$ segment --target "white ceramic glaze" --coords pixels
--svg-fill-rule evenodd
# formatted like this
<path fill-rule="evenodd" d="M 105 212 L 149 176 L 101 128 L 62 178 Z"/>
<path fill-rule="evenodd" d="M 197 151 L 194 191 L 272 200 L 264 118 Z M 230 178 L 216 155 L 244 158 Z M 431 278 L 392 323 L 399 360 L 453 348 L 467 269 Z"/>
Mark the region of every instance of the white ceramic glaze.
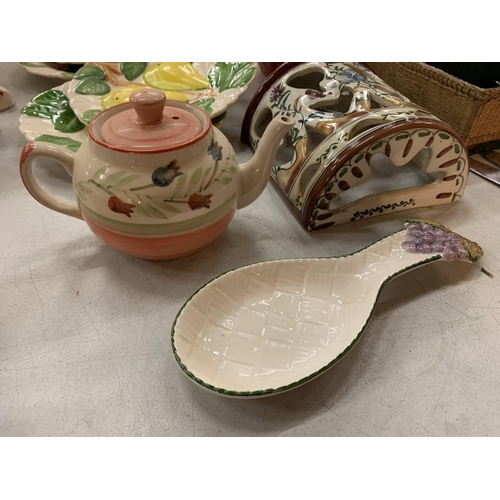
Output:
<path fill-rule="evenodd" d="M 7 109 L 13 106 L 14 106 L 15 102 L 11 91 L 5 88 L 0 86 L 0 111 Z"/>
<path fill-rule="evenodd" d="M 184 372 L 196 383 L 216 393 L 236 397 L 262 397 L 294 388 L 322 373 L 347 353 L 367 326 L 382 287 L 393 277 L 422 265 L 442 259 L 476 261 L 482 254 L 482 250 L 474 243 L 459 236 L 433 221 L 410 221 L 410 227 L 387 237 L 354 254 L 333 258 L 282 260 L 257 263 L 228 272 L 198 290 L 182 308 L 172 328 L 172 345 L 175 357 Z M 420 226 L 433 230 L 436 245 L 430 245 Z M 456 248 L 450 252 L 440 237 L 449 239 Z M 415 243 L 414 232 L 420 233 L 420 243 Z M 418 246 L 423 253 L 411 253 Z"/>
<path fill-rule="evenodd" d="M 281 114 L 294 118 L 297 123 L 284 142 L 272 172 L 273 181 L 289 209 L 308 230 L 313 231 L 361 219 L 412 208 L 440 205 L 460 200 L 464 192 L 469 170 L 469 162 L 467 150 L 460 136 L 430 112 L 412 103 L 359 63 L 310 62 L 301 64 L 287 63 L 280 67 L 260 89 L 250 104 L 243 124 L 253 148 L 258 148 L 260 133 L 267 120 Z M 377 161 L 381 156 L 393 165 L 390 176 L 383 178 L 377 169 Z M 411 165 L 411 188 L 398 185 L 403 174 L 397 169 Z"/>
<path fill-rule="evenodd" d="M 293 125 L 293 120 L 283 117 L 278 118 L 270 124 L 261 149 L 249 162 L 238 166 L 233 148 L 225 136 L 213 126 L 207 114 L 197 106 L 176 101 L 166 101 L 164 120 L 175 122 L 184 113 L 200 126 L 190 135 L 182 135 L 184 142 L 165 142 L 165 138 L 155 134 L 156 126 L 146 123 L 139 125 L 140 132 L 144 132 L 140 150 L 137 137 L 129 138 L 130 144 L 109 143 L 103 138 L 102 129 L 124 114 L 128 116 L 133 107 L 131 103 L 114 106 L 95 117 L 89 127 L 89 135 L 76 152 L 47 141 L 36 140 L 28 143 L 23 150 L 20 161 L 21 177 L 29 193 L 43 205 L 60 213 L 85 220 L 91 229 L 102 241 L 116 249 L 130 255 L 152 260 L 165 260 L 182 257 L 198 251 L 220 235 L 232 218 L 236 209 L 245 207 L 259 196 L 267 184 L 275 153 L 281 139 Z M 51 158 L 63 165 L 73 179 L 76 202 L 71 203 L 55 198 L 40 187 L 31 172 L 32 161 L 40 157 Z M 126 141 L 123 130 L 117 129 L 115 134 Z M 135 107 L 135 120 L 140 119 Z M 160 91 L 147 91 L 158 94 L 163 97 Z"/>
<path fill-rule="evenodd" d="M 93 113 L 127 101 L 130 93 L 140 87 L 153 88 L 164 90 L 168 98 L 191 103 L 201 107 L 212 118 L 218 117 L 237 101 L 246 90 L 255 76 L 257 63 L 228 63 L 204 62 L 182 63 L 101 63 L 87 63 L 72 79 L 67 92 L 72 108 L 81 121 L 88 123 Z M 179 65 L 184 70 L 188 67 L 193 74 L 187 77 L 184 72 L 173 67 L 168 84 L 148 77 L 157 65 Z"/>

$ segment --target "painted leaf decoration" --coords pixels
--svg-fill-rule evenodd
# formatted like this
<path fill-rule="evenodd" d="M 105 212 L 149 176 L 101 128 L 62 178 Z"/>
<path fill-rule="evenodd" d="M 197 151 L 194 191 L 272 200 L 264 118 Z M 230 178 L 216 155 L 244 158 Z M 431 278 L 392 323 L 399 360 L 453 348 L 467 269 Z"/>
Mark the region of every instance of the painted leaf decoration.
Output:
<path fill-rule="evenodd" d="M 201 166 L 196 169 L 191 178 L 188 187 L 188 191 L 192 188 L 200 181 L 203 171 L 203 166 L 202 168 Z"/>
<path fill-rule="evenodd" d="M 220 92 L 232 88 L 238 88 L 243 86 L 251 80 L 255 73 L 256 68 L 251 66 L 252 63 L 248 62 L 227 63 L 223 62 L 217 62 L 209 72 L 207 76 L 211 86 L 217 88 Z"/>
<path fill-rule="evenodd" d="M 87 95 L 103 95 L 108 94 L 111 90 L 110 86 L 106 83 L 97 77 L 91 76 L 80 81 L 75 88 L 75 92 L 80 94 Z"/>
<path fill-rule="evenodd" d="M 148 212 L 152 215 L 151 216 L 162 219 L 167 219 L 167 216 L 164 214 L 153 205 L 152 204 L 148 204 L 147 207 Z"/>
<path fill-rule="evenodd" d="M 173 212 L 172 207 L 171 205 L 166 205 L 166 201 L 158 200 L 148 195 L 148 196 L 145 197 L 153 204 L 157 207 L 168 212 Z M 179 213 L 180 211 L 181 210 L 175 209 L 175 213 Z"/>
<path fill-rule="evenodd" d="M 147 66 L 147 62 L 121 62 L 120 65 L 120 69 L 125 78 L 130 81 L 134 80 L 141 75 L 145 70 Z"/>
<path fill-rule="evenodd" d="M 204 186 L 208 176 L 212 170 L 213 169 L 209 168 L 205 170 L 202 177 L 201 186 Z M 200 189 L 201 191 L 201 188 Z"/>
<path fill-rule="evenodd" d="M 105 182 L 108 187 L 112 187 L 114 183 L 115 182 L 127 174 L 127 171 L 119 171 L 110 175 L 105 179 L 102 181 Z"/>
<path fill-rule="evenodd" d="M 451 137 L 447 134 L 442 132 L 438 134 L 440 138 L 444 140 L 447 140 Z"/>
<path fill-rule="evenodd" d="M 108 168 L 108 166 L 106 165 L 97 170 L 92 177 L 93 180 L 101 180 L 103 175 L 107 172 Z"/>
<path fill-rule="evenodd" d="M 147 217 L 151 217 L 150 213 L 146 209 L 143 204 L 138 204 L 134 207 L 134 211 L 142 215 Z"/>
<path fill-rule="evenodd" d="M 179 176 L 175 189 L 173 193 L 172 198 L 176 196 L 180 191 L 184 185 L 186 181 L 188 176 L 185 173 L 181 176 Z"/>
<path fill-rule="evenodd" d="M 223 178 L 215 179 L 215 180 L 225 185 L 229 184 L 231 182 L 232 178 L 230 177 L 221 177 Z"/>
<path fill-rule="evenodd" d="M 176 213 L 180 213 L 181 211 L 176 207 L 172 205 L 165 203 L 162 208 L 167 211 L 169 212 Z"/>
<path fill-rule="evenodd" d="M 210 115 L 213 111 L 212 107 L 211 107 L 215 100 L 214 98 L 206 98 L 208 99 L 203 99 L 195 101 L 191 104 L 193 104 L 199 107 L 205 111 L 206 113 Z"/>
<path fill-rule="evenodd" d="M 85 111 L 80 114 L 80 118 L 84 123 L 89 124 L 94 117 L 95 116 L 103 110 L 97 109 L 91 109 Z"/>
<path fill-rule="evenodd" d="M 20 112 L 23 114 L 51 120 L 55 130 L 67 133 L 75 133 L 85 128 L 85 125 L 79 121 L 69 105 L 69 101 L 65 95 L 60 91 L 51 90 L 42 93 L 35 97 L 32 102 L 23 108 Z"/>
<path fill-rule="evenodd" d="M 84 193 L 88 194 L 92 193 L 92 190 L 85 186 L 81 184 L 77 184 L 76 187 L 78 190 Z"/>
<path fill-rule="evenodd" d="M 55 130 L 66 133 L 73 133 L 77 132 L 81 130 L 85 127 L 78 119 L 74 113 L 71 109 L 67 109 L 52 118 Z"/>
<path fill-rule="evenodd" d="M 86 65 L 81 68 L 75 73 L 74 78 L 80 80 L 85 79 L 90 77 L 95 78 L 102 80 L 106 79 L 103 70 L 99 66 L 91 65 Z"/>
<path fill-rule="evenodd" d="M 64 108 L 69 106 L 69 100 L 62 91 L 56 90 L 50 90 L 41 93 L 31 100 L 33 102 L 42 105 L 53 107 L 60 107 Z"/>
<path fill-rule="evenodd" d="M 230 166 L 226 168 L 227 172 L 231 173 L 235 173 L 237 169 L 235 166 Z"/>
<path fill-rule="evenodd" d="M 114 184 L 114 186 L 115 188 L 122 187 L 132 182 L 141 176 L 137 174 L 132 174 L 134 175 L 129 175 L 120 179 L 119 181 Z"/>
<path fill-rule="evenodd" d="M 81 145 L 81 142 L 73 140 L 73 139 L 65 137 L 61 137 L 43 134 L 37 137 L 35 141 L 43 142 L 47 142 L 61 146 L 66 148 L 76 153 Z"/>

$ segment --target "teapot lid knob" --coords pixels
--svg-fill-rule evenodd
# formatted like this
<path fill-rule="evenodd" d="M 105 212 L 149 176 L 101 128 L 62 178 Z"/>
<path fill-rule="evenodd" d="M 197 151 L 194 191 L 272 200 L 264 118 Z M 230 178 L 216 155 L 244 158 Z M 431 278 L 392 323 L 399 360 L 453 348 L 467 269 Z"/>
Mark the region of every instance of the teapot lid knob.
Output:
<path fill-rule="evenodd" d="M 132 93 L 129 98 L 129 102 L 132 104 L 133 108 L 137 115 L 137 122 L 142 125 L 152 125 L 160 123 L 164 120 L 164 115 L 163 111 L 166 103 L 166 97 L 163 92 L 153 89 L 142 89 Z"/>

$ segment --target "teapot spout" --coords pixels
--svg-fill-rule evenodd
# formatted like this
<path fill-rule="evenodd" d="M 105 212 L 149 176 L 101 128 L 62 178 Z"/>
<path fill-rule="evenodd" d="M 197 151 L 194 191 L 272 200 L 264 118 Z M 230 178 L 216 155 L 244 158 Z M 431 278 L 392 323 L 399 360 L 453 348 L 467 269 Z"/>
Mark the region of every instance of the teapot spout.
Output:
<path fill-rule="evenodd" d="M 272 169 L 275 156 L 281 141 L 286 134 L 295 124 L 295 120 L 285 116 L 280 116 L 274 118 L 269 124 L 260 140 L 256 151 L 252 159 L 240 166 L 239 186 L 237 204 L 237 209 L 243 208 L 249 205 L 257 199 L 264 190 L 268 182 Z"/>

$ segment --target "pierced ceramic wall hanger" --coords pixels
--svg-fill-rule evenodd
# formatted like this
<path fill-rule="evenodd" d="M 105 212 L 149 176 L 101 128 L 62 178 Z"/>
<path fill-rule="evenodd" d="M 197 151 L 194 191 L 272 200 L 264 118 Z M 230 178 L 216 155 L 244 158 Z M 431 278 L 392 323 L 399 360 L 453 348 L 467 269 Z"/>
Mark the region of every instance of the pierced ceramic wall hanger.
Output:
<path fill-rule="evenodd" d="M 447 125 L 424 109 L 412 103 L 359 63 L 335 63 L 311 62 L 307 63 L 285 63 L 268 76 L 249 104 L 243 123 L 241 139 L 257 150 L 264 129 L 273 117 L 282 115 L 294 118 L 297 122 L 282 142 L 272 172 L 273 183 L 285 202 L 301 224 L 309 230 L 316 230 L 393 211 L 449 203 L 459 200 L 464 191 L 469 171 L 469 158 L 461 138 Z M 413 161 L 419 166 L 427 184 L 409 187 L 399 177 L 392 182 L 388 177 L 374 189 L 367 190 L 365 183 L 369 180 L 380 157 L 390 161 L 394 167 L 402 167 Z"/>
<path fill-rule="evenodd" d="M 391 279 L 423 265 L 442 260 L 476 261 L 484 254 L 479 246 L 434 221 L 409 220 L 405 228 L 351 255 L 331 258 L 314 258 L 267 261 L 239 268 L 222 275 L 201 288 L 188 300 L 179 313 L 172 328 L 172 346 L 175 357 L 182 370 L 196 383 L 213 392 L 234 397 L 262 397 L 287 391 L 311 380 L 331 367 L 345 355 L 361 337 L 372 315 L 381 290 Z"/>

